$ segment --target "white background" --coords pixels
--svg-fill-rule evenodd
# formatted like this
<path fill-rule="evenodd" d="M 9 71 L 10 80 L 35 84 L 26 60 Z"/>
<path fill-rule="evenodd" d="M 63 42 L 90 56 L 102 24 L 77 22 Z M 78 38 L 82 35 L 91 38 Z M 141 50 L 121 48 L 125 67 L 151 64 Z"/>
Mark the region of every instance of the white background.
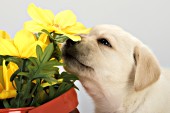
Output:
<path fill-rule="evenodd" d="M 52 10 L 55 14 L 60 11 L 68 9 L 72 10 L 77 15 L 77 19 L 88 27 L 91 27 L 98 24 L 112 24 L 119 25 L 142 41 L 152 49 L 160 62 L 161 65 L 166 67 L 170 66 L 170 43 L 170 4 L 169 0 L 112 0 L 0 0 L 0 29 L 6 30 L 10 34 L 12 38 L 17 31 L 23 28 L 23 24 L 25 21 L 30 20 L 30 18 L 27 13 L 27 7 L 29 3 L 34 3 L 38 6 L 43 8 Z M 78 91 L 79 99 L 79 109 L 81 113 L 93 113 L 93 106 L 92 101 L 87 95 L 78 82 L 77 84 L 81 91 Z"/>

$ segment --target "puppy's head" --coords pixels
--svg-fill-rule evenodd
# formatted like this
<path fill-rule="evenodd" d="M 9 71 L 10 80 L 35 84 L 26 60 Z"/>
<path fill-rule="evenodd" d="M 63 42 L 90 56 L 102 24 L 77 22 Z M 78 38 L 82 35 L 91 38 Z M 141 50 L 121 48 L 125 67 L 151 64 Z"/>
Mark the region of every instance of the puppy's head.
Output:
<path fill-rule="evenodd" d="M 90 79 L 94 79 L 101 80 L 105 82 L 122 83 L 131 83 L 135 90 L 138 91 L 143 89 L 157 81 L 160 75 L 160 70 L 159 65 L 155 57 L 152 53 L 147 47 L 134 37 L 120 28 L 116 26 L 110 25 L 99 25 L 94 27 L 91 32 L 87 35 L 81 35 L 82 39 L 80 42 L 74 42 L 70 40 L 67 41 L 63 48 L 63 58 L 66 65 L 65 69 L 68 71 L 77 75 L 81 78 L 85 77 Z"/>

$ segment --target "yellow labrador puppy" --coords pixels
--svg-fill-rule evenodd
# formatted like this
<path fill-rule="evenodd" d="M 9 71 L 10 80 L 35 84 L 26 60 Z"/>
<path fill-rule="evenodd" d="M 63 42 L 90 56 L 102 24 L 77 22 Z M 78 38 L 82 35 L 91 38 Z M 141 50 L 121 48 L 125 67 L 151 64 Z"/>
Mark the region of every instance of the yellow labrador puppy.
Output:
<path fill-rule="evenodd" d="M 81 35 L 82 39 L 81 42 L 74 42 L 68 39 L 63 49 L 63 55 L 64 61 L 66 65 L 65 69 L 71 73 L 75 74 L 79 77 L 80 81 L 86 90 L 93 99 L 95 104 L 95 112 L 98 113 L 170 113 L 170 81 L 168 81 L 168 71 L 161 69 L 157 60 L 152 52 L 140 41 L 128 33 L 123 30 L 119 27 L 111 25 L 99 25 L 94 27 L 91 32 L 87 35 Z"/>

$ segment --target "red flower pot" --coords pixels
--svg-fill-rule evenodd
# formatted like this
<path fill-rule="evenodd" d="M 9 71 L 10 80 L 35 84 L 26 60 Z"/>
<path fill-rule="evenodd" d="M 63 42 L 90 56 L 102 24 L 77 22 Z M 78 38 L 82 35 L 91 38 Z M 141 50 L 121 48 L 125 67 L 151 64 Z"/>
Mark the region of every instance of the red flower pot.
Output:
<path fill-rule="evenodd" d="M 11 108 L 7 109 L 9 108 L 5 109 L 7 108 L 3 109 L 0 109 L 0 113 L 29 113 L 27 112 L 35 107 L 26 107 L 24 108 Z"/>
<path fill-rule="evenodd" d="M 72 89 L 68 90 L 67 92 L 52 100 L 40 106 L 34 108 L 34 107 L 21 108 L 11 109 L 0 109 L 0 113 L 71 113 L 73 111 L 75 113 L 79 113 L 77 109 L 76 108 L 78 104 L 78 101 L 76 92 L 73 87 Z M 25 112 L 24 110 L 25 108 Z"/>
<path fill-rule="evenodd" d="M 77 95 L 73 87 L 72 89 L 71 89 L 65 93 L 58 97 L 52 100 L 51 101 L 44 104 L 29 111 L 29 113 L 68 113 L 72 111 L 76 108 L 78 104 Z"/>

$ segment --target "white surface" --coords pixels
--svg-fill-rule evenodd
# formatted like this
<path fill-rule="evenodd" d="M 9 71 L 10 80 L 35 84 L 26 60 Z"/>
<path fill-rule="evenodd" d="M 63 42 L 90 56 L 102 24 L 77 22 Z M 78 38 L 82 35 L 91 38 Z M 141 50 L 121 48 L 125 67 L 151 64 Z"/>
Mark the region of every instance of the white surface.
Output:
<path fill-rule="evenodd" d="M 80 82 L 77 81 L 76 84 L 79 88 L 79 90 L 77 90 L 78 97 L 79 103 L 78 108 L 80 112 L 81 113 L 94 113 L 94 105 L 92 104 L 93 102 L 91 98 L 90 96 L 89 98 L 89 96 L 86 92 L 82 86 Z"/>
<path fill-rule="evenodd" d="M 97 24 L 104 24 L 102 23 L 110 24 L 114 24 L 118 25 L 122 27 L 137 37 L 150 47 L 154 52 L 163 66 L 170 66 L 170 50 L 169 52 L 170 46 L 170 6 L 170 1 L 168 0 L 111 0 L 1 0 L 0 7 L 0 29 L 6 30 L 12 36 L 14 36 L 15 32 L 21 29 L 23 25 L 24 21 L 30 20 L 26 10 L 29 3 L 34 3 L 38 6 L 43 8 L 50 9 L 55 13 L 62 10 L 69 9 L 73 10 L 77 16 L 78 20 L 86 25 L 86 26 L 91 27 Z M 80 91 L 78 92 L 79 96 L 79 108 L 81 113 L 93 113 L 93 107 L 92 103 L 90 99 L 86 94 L 79 83 L 78 84 Z"/>

